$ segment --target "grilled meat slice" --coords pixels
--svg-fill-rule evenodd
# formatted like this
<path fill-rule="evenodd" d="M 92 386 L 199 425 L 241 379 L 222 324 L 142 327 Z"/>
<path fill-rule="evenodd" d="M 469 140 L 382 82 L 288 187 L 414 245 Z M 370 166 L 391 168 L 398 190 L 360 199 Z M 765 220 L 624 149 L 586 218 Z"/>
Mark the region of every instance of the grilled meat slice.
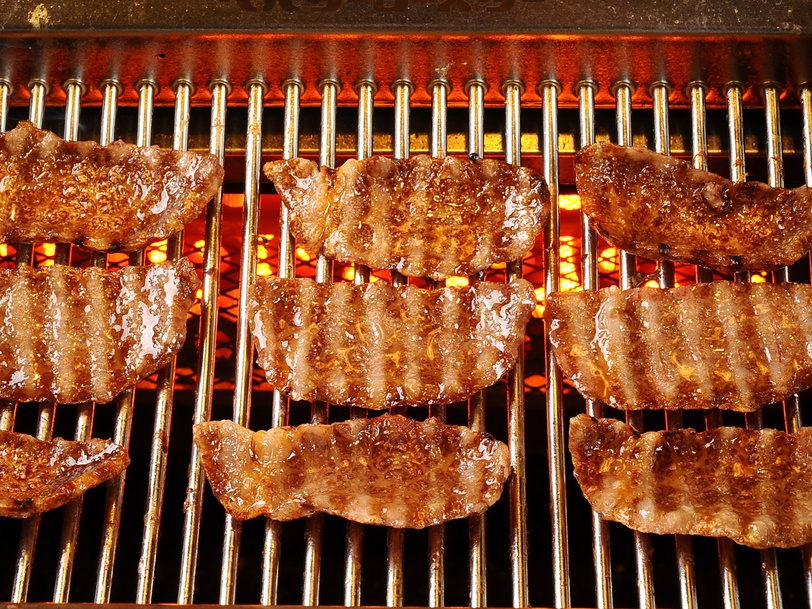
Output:
<path fill-rule="evenodd" d="M 382 281 L 359 286 L 346 282 L 320 285 L 309 279 L 259 278 L 251 293 L 247 313 L 260 363 L 271 385 L 298 400 L 322 400 L 334 404 L 380 409 L 401 405 L 447 404 L 459 401 L 496 382 L 514 364 L 534 302 L 532 286 L 524 279 L 505 284 L 482 282 L 469 287 L 426 290 L 411 286 L 395 287 Z"/>
<path fill-rule="evenodd" d="M 397 415 L 385 415 L 372 419 L 356 419 L 330 425 L 310 424 L 253 432 L 230 421 L 207 422 L 194 425 L 194 439 L 201 453 L 203 465 L 215 496 L 233 517 L 242 520 L 264 515 L 276 520 L 289 520 L 324 512 L 362 523 L 404 528 L 420 528 L 484 511 L 498 499 L 510 471 L 508 448 L 488 434 L 475 432 L 465 427 L 446 425 L 433 418 L 420 422 Z"/>
<path fill-rule="evenodd" d="M 184 258 L 178 262 L 147 266 L 130 266 L 115 272 L 97 268 L 77 268 L 58 265 L 38 268 L 0 269 L 0 399 L 24 401 L 56 401 L 67 404 L 93 400 L 102 403 L 110 402 L 118 393 L 166 365 L 184 343 L 186 331 L 186 316 L 194 301 L 199 282 L 191 262 Z"/>
<path fill-rule="evenodd" d="M 490 159 L 471 160 L 448 157 L 439 159 L 417 154 L 405 161 L 376 156 L 360 161 L 351 159 L 336 171 L 303 159 L 277 161 L 264 165 L 265 174 L 273 182 L 291 212 L 291 230 L 300 246 L 312 253 L 382 269 L 394 269 L 406 275 L 441 279 L 456 275 L 470 275 L 486 269 L 496 262 L 518 260 L 531 249 L 549 214 L 549 193 L 543 180 L 525 168 Z"/>
<path fill-rule="evenodd" d="M 779 401 L 812 385 L 812 349 L 808 348 L 812 334 L 812 286 L 799 284 L 755 284 L 720 281 L 665 290 L 641 288 L 621 292 L 616 286 L 595 292 L 555 293 L 548 297 L 545 313 L 556 361 L 582 394 L 623 409 L 720 408 L 746 412 Z"/>
<path fill-rule="evenodd" d="M 85 442 L 69 441 L 57 438 L 52 441 L 42 441 L 25 434 L 0 430 L 0 516 L 23 518 L 59 507 L 99 484 L 116 476 L 126 468 L 130 461 L 126 449 L 107 440 L 93 439 Z"/>
<path fill-rule="evenodd" d="M 795 262 L 812 247 L 812 190 L 805 186 L 794 189 L 774 188 L 758 182 L 735 183 L 717 175 L 692 168 L 689 163 L 644 149 L 623 147 L 608 143 L 597 143 L 584 148 L 575 155 L 576 182 L 584 211 L 593 222 L 596 229 L 614 246 L 651 259 L 680 261 L 705 266 L 722 272 L 771 270 Z"/>
<path fill-rule="evenodd" d="M 167 151 L 154 147 L 139 147 L 119 141 L 103 147 L 93 142 L 68 142 L 50 132 L 38 129 L 31 122 L 23 121 L 14 129 L 0 134 L 0 242 L 60 242 L 73 243 L 95 250 L 134 250 L 178 232 L 184 225 L 197 217 L 219 189 L 224 171 L 215 156 L 207 153 Z"/>
<path fill-rule="evenodd" d="M 812 494 L 812 428 L 803 428 L 795 435 L 771 429 L 750 430 L 734 427 L 721 427 L 703 432 L 686 429 L 669 432 L 649 432 L 641 434 L 625 423 L 611 419 L 594 419 L 586 415 L 577 415 L 570 422 L 570 445 L 577 481 L 594 510 L 604 518 L 620 522 L 637 531 L 662 534 L 691 534 L 730 538 L 738 543 L 756 548 L 795 547 L 812 541 L 812 516 L 809 511 Z"/>

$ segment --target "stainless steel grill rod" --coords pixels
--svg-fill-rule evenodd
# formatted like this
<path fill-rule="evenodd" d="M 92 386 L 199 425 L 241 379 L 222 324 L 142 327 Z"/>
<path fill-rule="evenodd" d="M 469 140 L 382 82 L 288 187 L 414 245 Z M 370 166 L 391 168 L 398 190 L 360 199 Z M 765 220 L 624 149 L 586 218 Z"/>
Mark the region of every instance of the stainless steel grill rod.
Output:
<path fill-rule="evenodd" d="M 472 608 L 484 607 L 487 603 L 486 535 L 486 520 L 484 514 L 475 514 L 469 518 L 469 603 Z M 476 155 L 479 159 L 485 156 L 484 136 L 484 100 L 487 86 L 484 80 L 474 79 L 465 84 L 468 97 L 469 126 L 468 130 L 467 147 L 469 155 Z M 471 429 L 478 432 L 485 431 L 485 390 L 479 390 L 468 401 L 468 424 Z M 472 285 L 484 279 L 485 272 L 469 278 Z"/>
<path fill-rule="evenodd" d="M 363 535 L 363 526 L 356 522 L 348 521 L 346 527 L 345 567 L 344 580 L 344 606 L 357 606 L 361 604 L 361 594 Z M 374 106 L 374 95 L 378 85 L 370 80 L 360 80 L 355 86 L 358 97 L 358 125 L 356 146 L 358 160 L 363 160 L 373 154 L 373 137 L 372 122 Z M 369 282 L 370 269 L 362 265 L 354 265 L 354 282 L 358 285 Z M 366 409 L 351 407 L 350 412 L 350 418 L 363 418 L 367 416 Z"/>
<path fill-rule="evenodd" d="M 413 84 L 405 79 L 398 79 L 391 85 L 395 97 L 394 114 L 394 125 L 393 156 L 397 159 L 408 159 L 410 154 L 410 103 Z M 386 602 L 388 607 L 399 607 L 403 605 L 403 557 L 405 538 L 405 530 L 397 528 L 387 528 L 387 591 Z M 408 284 L 408 279 L 394 269 L 391 273 L 392 284 L 396 286 L 403 286 Z M 406 414 L 406 407 L 395 407 L 390 410 L 392 414 Z"/>
<path fill-rule="evenodd" d="M 233 421 L 240 425 L 247 426 L 249 421 L 253 362 L 253 349 L 249 329 L 246 306 L 249 288 L 255 282 L 257 257 L 257 231 L 259 215 L 259 186 L 262 144 L 262 125 L 263 99 L 268 87 L 264 81 L 255 79 L 245 83 L 248 94 L 248 116 L 246 144 L 245 195 L 243 211 L 243 230 L 240 265 L 239 310 L 237 328 L 235 384 L 233 406 Z M 221 605 L 233 604 L 235 596 L 241 524 L 227 513 L 225 519 L 219 599 Z"/>
<path fill-rule="evenodd" d="M 687 91 L 691 103 L 692 133 L 692 163 L 693 167 L 704 171 L 708 171 L 708 155 L 707 132 L 706 97 L 709 87 L 703 82 L 694 82 L 689 85 Z M 717 538 L 722 596 L 725 609 L 738 609 L 740 603 L 736 570 L 735 550 L 732 539 Z M 717 409 L 705 413 L 706 429 L 712 429 L 722 424 L 721 412 Z M 713 272 L 709 269 L 697 266 L 696 277 L 698 283 L 706 283 L 713 281 Z"/>
<path fill-rule="evenodd" d="M 595 568 L 596 602 L 598 609 L 610 609 L 613 605 L 611 562 L 611 550 L 609 525 L 600 515 L 592 510 L 593 560 Z M 589 218 L 582 211 L 581 216 L 582 254 L 582 273 L 584 289 L 593 291 L 599 289 L 598 248 L 598 237 L 595 229 L 591 227 Z M 584 147 L 595 143 L 595 95 L 599 86 L 593 81 L 582 81 L 576 84 L 576 91 L 579 101 L 580 147 Z M 603 417 L 603 404 L 596 400 L 586 399 L 587 415 L 598 418 Z"/>
<path fill-rule="evenodd" d="M 322 558 L 324 515 L 317 514 L 307 519 L 305 535 L 305 562 L 303 592 L 303 605 L 311 606 L 319 604 L 320 573 Z M 339 85 L 335 80 L 329 79 L 318 83 L 322 94 L 321 109 L 321 123 L 319 149 L 319 165 L 335 168 L 336 100 Z M 322 283 L 332 283 L 332 262 L 320 254 L 317 260 L 316 281 Z M 323 402 L 313 402 L 311 406 L 311 424 L 323 424 L 328 422 L 329 414 L 329 405 Z M 288 138 L 286 128 L 286 141 Z"/>
<path fill-rule="evenodd" d="M 437 524 L 428 529 L 429 594 L 428 603 L 429 607 L 440 607 L 444 605 L 445 575 L 445 524 Z M 429 83 L 429 89 L 432 99 L 432 117 L 430 141 L 430 153 L 433 158 L 440 158 L 447 155 L 447 101 L 450 85 L 446 80 L 436 79 Z M 431 405 L 429 409 L 429 414 L 444 423 L 446 419 L 446 405 Z M 438 287 L 443 286 L 440 281 L 433 284 Z"/>
<path fill-rule="evenodd" d="M 812 89 L 806 84 L 800 88 L 800 97 L 803 127 L 802 132 L 803 156 L 803 163 L 805 182 L 807 186 L 812 186 Z M 804 570 L 804 580 L 808 607 L 812 608 L 812 544 L 806 544 L 802 550 L 802 559 Z"/>
<path fill-rule="evenodd" d="M 141 604 L 151 603 L 162 514 L 170 436 L 170 425 L 172 413 L 176 356 L 158 373 L 154 425 L 150 453 L 150 464 L 147 491 L 147 503 L 145 511 L 141 553 L 138 568 L 136 603 Z M 173 150 L 188 151 L 190 113 L 193 84 L 182 78 L 172 84 L 175 91 L 175 109 L 173 131 Z M 169 239 L 167 245 L 167 260 L 176 261 L 182 256 L 184 235 L 182 230 Z M 139 106 L 140 125 L 144 124 L 144 142 L 138 145 L 149 145 L 151 134 L 146 133 L 146 126 L 151 127 L 151 113 Z M 140 91 L 153 89 L 154 85 L 142 81 Z"/>
<path fill-rule="evenodd" d="M 562 373 L 555 360 L 548 336 L 545 342 L 545 365 L 547 373 L 547 433 L 552 534 L 553 588 L 555 607 L 570 607 L 570 582 L 566 495 L 565 449 Z M 539 91 L 542 98 L 542 110 L 543 136 L 542 141 L 544 176 L 550 191 L 551 205 L 550 219 L 545 232 L 545 294 L 560 291 L 560 232 L 558 198 L 559 191 L 558 116 L 558 97 L 562 86 L 556 81 L 546 80 L 539 85 Z"/>
<path fill-rule="evenodd" d="M 102 541 L 98 566 L 95 603 L 109 603 L 116 549 L 120 530 L 121 513 L 126 475 L 125 469 L 121 474 L 109 482 L 103 522 Z M 109 145 L 115 139 L 115 132 L 118 98 L 123 89 L 121 84 L 114 80 L 105 80 L 100 85 L 103 94 L 100 144 Z M 132 411 L 135 388 L 130 388 L 121 393 L 116 400 L 116 414 L 114 427 L 113 442 L 129 449 L 132 420 Z M 106 265 L 106 254 L 93 254 L 92 263 L 99 266 Z"/>
<path fill-rule="evenodd" d="M 652 565 L 652 553 L 651 538 L 649 534 L 634 531 L 635 556 L 639 606 L 643 609 L 653 608 L 655 604 Z M 633 146 L 631 118 L 632 105 L 631 101 L 634 85 L 628 81 L 619 81 L 611 88 L 616 98 L 616 121 L 618 140 L 618 144 L 624 146 Z M 636 271 L 636 256 L 620 250 L 620 289 L 628 289 L 634 286 L 634 278 Z M 642 413 L 638 411 L 628 411 L 627 416 L 627 422 L 642 431 L 643 427 Z"/>
<path fill-rule="evenodd" d="M 204 250 L 198 370 L 196 386 L 193 425 L 210 419 L 213 396 L 217 326 L 219 304 L 221 223 L 223 193 L 222 186 L 207 207 Z M 196 446 L 192 443 L 184 512 L 183 536 L 178 596 L 178 604 L 191 604 L 194 596 L 196 568 L 202 511 L 204 478 L 200 454 Z M 220 79 L 211 83 L 211 105 L 210 151 L 223 165 L 225 156 L 225 126 L 228 96 L 232 85 Z"/>
<path fill-rule="evenodd" d="M 731 180 L 738 182 L 744 181 L 746 177 L 744 149 L 743 108 L 743 84 L 736 82 L 730 82 L 724 87 L 723 92 L 727 101 L 727 113 L 729 137 L 730 166 Z M 765 590 L 765 598 L 768 609 L 776 609 L 782 606 L 780 595 L 780 589 L 777 585 L 778 577 L 775 551 L 770 549 L 760 551 Z M 762 427 L 762 412 L 746 414 L 747 428 L 758 429 Z M 736 280 L 750 282 L 750 276 L 749 272 L 736 273 Z"/>
<path fill-rule="evenodd" d="M 675 535 L 675 541 L 678 573 L 680 585 L 680 593 L 681 605 L 683 609 L 694 609 L 697 604 L 696 577 L 692 538 L 685 535 Z M 668 99 L 671 89 L 670 84 L 662 81 L 652 83 L 651 90 L 654 114 L 654 149 L 658 154 L 671 155 L 669 122 L 668 117 Z M 658 268 L 658 281 L 660 289 L 674 288 L 674 264 L 670 261 L 660 261 Z M 667 410 L 665 414 L 666 428 L 672 430 L 684 428 L 682 411 Z"/>
<path fill-rule="evenodd" d="M 764 98 L 767 139 L 768 184 L 773 187 L 783 187 L 784 183 L 783 168 L 783 156 L 779 112 L 779 87 L 774 83 L 766 83 L 762 90 Z M 767 604 L 769 609 L 783 607 L 777 558 L 776 549 L 762 550 L 762 570 L 764 575 Z M 788 431 L 793 432 L 800 426 L 800 412 L 797 394 L 788 398 L 784 401 L 785 417 Z M 776 282 L 790 281 L 789 270 L 786 266 L 774 272 L 774 278 Z"/>
<path fill-rule="evenodd" d="M 524 375 L 524 349 L 520 349 L 515 366 L 508 375 L 508 442 L 511 464 L 514 474 L 509 484 L 510 520 L 510 556 L 512 579 L 512 601 L 514 607 L 529 607 L 527 526 L 525 428 Z M 505 159 L 508 164 L 521 165 L 521 135 L 520 120 L 521 100 L 524 84 L 516 80 L 507 80 L 501 88 L 505 98 Z M 506 268 L 506 280 L 509 282 L 522 277 L 522 260 L 508 264 Z"/>
<path fill-rule="evenodd" d="M 40 520 L 40 514 L 28 518 L 23 522 L 18 549 L 11 601 L 15 603 L 25 602 L 27 599 Z M 37 128 L 42 128 L 44 115 L 45 101 L 49 88 L 46 82 L 41 80 L 34 80 L 29 85 L 30 94 L 29 111 L 29 119 Z M 36 430 L 36 437 L 41 440 L 51 440 L 55 404 L 44 403 L 39 406 Z M 31 244 L 19 244 L 17 248 L 16 266 L 30 266 L 33 262 L 33 249 Z"/>
<path fill-rule="evenodd" d="M 64 512 L 59 554 L 56 572 L 53 601 L 57 603 L 64 603 L 68 601 L 73 567 L 83 502 L 83 495 L 67 504 Z M 68 141 L 75 141 L 78 137 L 79 122 L 81 107 L 81 99 L 86 89 L 83 83 L 73 78 L 63 83 L 66 94 L 66 109 L 64 139 Z M 91 436 L 94 410 L 94 404 L 90 402 L 77 405 L 77 416 L 74 439 L 78 441 L 85 441 Z M 67 262 L 69 262 L 70 246 L 65 244 L 59 244 L 63 251 Z"/>

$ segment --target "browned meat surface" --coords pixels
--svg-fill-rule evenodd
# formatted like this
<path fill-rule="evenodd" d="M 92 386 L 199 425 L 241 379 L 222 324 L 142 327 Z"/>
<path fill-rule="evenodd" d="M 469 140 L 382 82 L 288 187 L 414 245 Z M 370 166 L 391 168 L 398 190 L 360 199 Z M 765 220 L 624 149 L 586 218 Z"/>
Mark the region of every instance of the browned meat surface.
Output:
<path fill-rule="evenodd" d="M 385 415 L 372 419 L 356 419 L 330 425 L 310 424 L 253 432 L 230 421 L 207 422 L 194 425 L 194 440 L 201 452 L 203 465 L 215 496 L 232 516 L 241 520 L 264 515 L 276 520 L 289 520 L 324 512 L 362 523 L 404 528 L 420 528 L 484 511 L 498 499 L 510 471 L 508 447 L 488 434 L 475 432 L 465 427 L 446 425 L 433 418 L 420 422 L 400 416 Z"/>
<path fill-rule="evenodd" d="M 102 403 L 110 402 L 118 393 L 166 365 L 183 344 L 186 332 L 186 316 L 194 301 L 199 282 L 191 262 L 183 258 L 180 262 L 148 266 L 131 266 L 115 272 L 102 269 L 55 266 L 36 268 L 0 269 L 0 399 L 27 401 L 56 401 L 67 404 L 93 400 Z"/>
<path fill-rule="evenodd" d="M 134 250 L 178 232 L 187 223 L 196 218 L 217 191 L 222 181 L 223 171 L 215 156 L 207 153 L 167 151 L 154 147 L 138 147 L 118 141 L 104 147 L 92 142 L 68 142 L 50 132 L 36 129 L 31 122 L 23 121 L 14 129 L 0 134 L 0 242 L 65 242 L 78 244 L 96 250 Z"/>
<path fill-rule="evenodd" d="M 581 149 L 575 156 L 576 185 L 582 200 L 583 211 L 591 218 L 597 230 L 613 245 L 645 257 L 658 260 L 668 259 L 703 265 L 724 273 L 747 270 L 769 270 L 795 262 L 812 247 L 812 190 L 805 186 L 791 190 L 771 187 L 759 182 L 734 183 L 717 175 L 692 168 L 689 163 L 643 149 L 622 147 L 608 143 L 599 143 Z"/>
<path fill-rule="evenodd" d="M 0 430 L 0 516 L 23 518 L 59 507 L 99 484 L 116 476 L 126 468 L 130 461 L 126 449 L 107 440 L 93 439 L 85 442 L 69 441 L 57 438 L 52 441 L 42 441 L 25 434 Z"/>
<path fill-rule="evenodd" d="M 719 408 L 751 412 L 766 404 L 774 403 L 812 385 L 812 286 L 799 284 L 752 284 L 721 281 L 666 290 L 639 288 L 622 292 L 614 286 L 597 292 L 559 293 L 549 295 L 545 314 L 557 363 L 583 395 L 626 409 Z"/>
<path fill-rule="evenodd" d="M 472 160 L 449 157 L 439 159 L 418 154 L 405 161 L 376 156 L 360 161 L 351 159 L 335 171 L 302 158 L 265 164 L 264 170 L 291 211 L 291 230 L 300 246 L 314 254 L 323 254 L 332 259 L 363 264 L 374 268 L 395 269 L 408 276 L 443 278 L 456 275 L 470 275 L 490 267 L 494 262 L 518 260 L 531 249 L 549 214 L 549 193 L 543 180 L 527 169 L 491 159 Z"/>
<path fill-rule="evenodd" d="M 360 286 L 349 283 L 318 284 L 309 279 L 262 278 L 257 281 L 248 304 L 248 317 L 261 364 L 271 385 L 298 400 L 321 400 L 337 404 L 379 409 L 400 405 L 446 404 L 459 401 L 496 382 L 515 362 L 534 302 L 532 286 L 522 279 L 508 284 L 484 282 L 465 288 L 450 287 L 428 291 L 412 286 L 397 288 L 382 281 Z"/>
<path fill-rule="evenodd" d="M 606 519 L 620 522 L 637 531 L 661 534 L 691 534 L 730 538 L 738 543 L 756 548 L 799 546 L 812 541 L 812 512 L 809 507 L 812 496 L 812 428 L 803 428 L 795 435 L 771 429 L 750 430 L 734 427 L 722 427 L 703 432 L 686 429 L 670 432 L 637 433 L 632 427 L 613 419 L 596 419 L 580 414 L 570 422 L 570 445 L 577 481 L 594 510 Z"/>

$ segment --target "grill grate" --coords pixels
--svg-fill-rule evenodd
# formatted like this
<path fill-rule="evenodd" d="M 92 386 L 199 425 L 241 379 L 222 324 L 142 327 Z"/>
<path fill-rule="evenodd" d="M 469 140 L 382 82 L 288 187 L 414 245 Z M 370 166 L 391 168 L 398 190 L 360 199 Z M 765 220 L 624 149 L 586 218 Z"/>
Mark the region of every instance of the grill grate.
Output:
<path fill-rule="evenodd" d="M 47 129 L 46 109 L 64 109 L 64 137 L 79 139 L 82 102 L 99 106 L 99 141 L 114 140 L 118 113 L 135 110 L 135 133 L 119 129 L 140 145 L 170 141 L 174 149 L 206 146 L 227 165 L 227 197 L 244 195 L 242 223 L 230 222 L 222 191 L 208 207 L 205 222 L 196 373 L 192 392 L 174 364 L 109 406 L 1 405 L 0 428 L 33 431 L 42 439 L 68 428 L 76 439 L 107 435 L 134 451 L 131 473 L 49 515 L 0 524 L 4 537 L 0 588 L 10 601 L 179 602 L 343 604 L 454 604 L 570 605 L 571 601 L 603 608 L 617 604 L 746 607 L 778 607 L 812 603 L 812 564 L 809 550 L 757 552 L 720 540 L 714 557 L 707 541 L 678 536 L 674 541 L 630 532 L 590 515 L 572 478 L 565 443 L 568 417 L 585 406 L 562 379 L 547 344 L 531 339 L 527 371 L 522 357 L 504 385 L 476 394 L 467 405 L 415 410 L 493 432 L 508 443 L 515 474 L 500 504 L 485 515 L 418 533 L 370 528 L 318 515 L 302 523 L 240 523 L 226 516 L 205 487 L 198 453 L 188 440 L 193 422 L 228 417 L 254 428 L 367 416 L 363 410 L 294 403 L 278 392 L 268 394 L 256 369 L 242 303 L 258 269 L 257 247 L 271 200 L 260 183 L 260 164 L 269 157 L 296 158 L 301 141 L 315 142 L 320 163 L 331 166 L 350 151 L 342 137 L 357 122 L 354 152 L 359 158 L 382 152 L 406 159 L 414 148 L 438 156 L 463 152 L 502 156 L 508 163 L 526 163 L 542 172 L 554 197 L 572 191 L 571 155 L 576 148 L 610 136 L 621 144 L 649 143 L 657 152 L 689 155 L 698 169 L 728 161 L 732 179 L 745 179 L 745 151 L 751 172 L 777 186 L 784 182 L 784 156 L 792 161 L 792 184 L 812 182 L 812 88 L 790 82 L 785 88 L 798 92 L 800 105 L 776 83 L 710 85 L 698 81 L 674 84 L 655 79 L 643 91 L 629 80 L 578 81 L 571 90 L 555 80 L 470 79 L 459 89 L 460 75 L 452 72 L 428 81 L 425 89 L 401 77 L 389 84 L 365 77 L 357 81 L 286 79 L 277 90 L 269 80 L 251 79 L 236 92 L 227 80 L 202 81 L 180 78 L 170 83 L 144 77 L 133 85 L 111 79 L 89 84 L 73 77 L 59 86 L 57 75 L 24 83 L 0 80 L 0 130 L 9 127 L 9 118 L 26 118 Z M 663 288 L 694 274 L 699 282 L 714 278 L 706 270 L 650 264 L 620 251 L 610 272 L 600 265 L 606 246 L 579 213 L 556 208 L 540 246 L 546 262 L 541 293 L 562 289 L 564 236 L 580 239 L 580 283 L 585 290 L 615 282 L 627 289 L 647 273 Z M 721 412 L 659 415 L 628 414 L 629 421 L 643 429 L 722 424 Z M 764 416 L 724 422 L 751 426 L 782 424 L 797 430 L 806 401 L 796 397 Z M 291 276 L 302 272 L 283 208 L 278 233 L 278 275 Z M 219 333 L 233 326 L 233 391 L 216 391 L 215 382 L 230 363 L 218 359 Z M 197 249 L 180 234 L 165 245 L 168 260 Z M 774 273 L 775 281 L 809 280 L 808 263 Z M 238 266 L 233 251 L 224 251 L 224 232 L 243 231 Z M 317 259 L 314 273 L 319 282 L 333 281 L 337 271 L 327 259 Z M 34 248 L 14 248 L 16 265 L 43 263 Z M 171 133 L 152 133 L 158 116 L 174 112 Z M 299 134 L 306 117 L 312 108 L 318 108 L 318 131 Z M 55 264 L 76 263 L 81 253 L 57 247 Z M 193 113 L 210 111 L 209 134 L 194 128 Z M 226 264 L 239 268 L 238 294 L 226 282 Z M 376 278 L 369 269 L 355 268 L 352 280 L 359 284 Z M 385 135 L 372 117 L 375 109 L 392 121 Z M 528 378 L 545 375 L 544 393 L 530 390 Z M 508 265 L 502 278 L 522 277 L 522 262 Z M 119 265 L 113 257 L 93 256 L 90 265 Z M 128 264 L 148 263 L 143 251 L 130 256 Z M 604 406 L 590 401 L 586 411 L 600 417 Z M 430 107 L 429 120 L 411 120 Z M 750 575 L 761 571 L 758 593 Z M 236 309 L 220 308 L 236 298 Z M 782 122 L 792 133 L 783 138 Z"/>

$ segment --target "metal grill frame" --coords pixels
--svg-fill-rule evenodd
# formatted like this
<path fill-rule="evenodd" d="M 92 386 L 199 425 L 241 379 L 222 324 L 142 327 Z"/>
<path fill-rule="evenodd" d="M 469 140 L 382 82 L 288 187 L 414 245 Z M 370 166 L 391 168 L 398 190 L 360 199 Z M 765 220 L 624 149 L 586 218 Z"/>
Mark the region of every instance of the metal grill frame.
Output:
<path fill-rule="evenodd" d="M 101 104 L 101 144 L 114 140 L 117 105 L 138 103 L 138 145 L 149 145 L 152 139 L 152 111 L 158 101 L 175 105 L 173 148 L 188 148 L 191 104 L 211 106 L 210 151 L 225 160 L 228 105 L 247 105 L 248 119 L 245 152 L 243 247 L 241 255 L 240 298 L 244 303 L 249 285 L 255 280 L 264 107 L 283 107 L 283 158 L 297 157 L 299 112 L 303 103 L 321 106 L 320 163 L 335 166 L 337 109 L 352 104 L 358 111 L 357 156 L 361 159 L 374 153 L 372 116 L 375 105 L 394 106 L 393 155 L 404 159 L 410 154 L 410 107 L 432 107 L 431 155 L 447 155 L 447 116 L 450 107 L 468 107 L 467 152 L 485 155 L 484 116 L 485 106 L 505 108 L 502 155 L 509 164 L 522 162 L 521 109 L 529 107 L 542 112 L 541 152 L 543 172 L 554 200 L 559 190 L 559 105 L 578 108 L 580 147 L 596 141 L 595 107 L 615 107 L 618 144 L 631 145 L 633 108 L 653 108 L 654 150 L 670 154 L 669 107 L 690 107 L 692 122 L 691 154 L 696 168 L 707 168 L 706 105 L 727 108 L 731 178 L 745 179 L 744 106 L 764 107 L 769 183 L 783 184 L 780 102 L 783 93 L 785 106 L 801 105 L 804 179 L 812 186 L 812 88 L 801 79 L 803 69 L 777 81 L 762 76 L 773 73 L 761 63 L 751 82 L 725 77 L 748 67 L 748 58 L 729 71 L 713 71 L 720 58 L 712 53 L 709 78 L 687 81 L 683 67 L 639 81 L 616 69 L 613 57 L 602 62 L 591 55 L 590 70 L 545 74 L 537 67 L 486 68 L 479 75 L 451 69 L 440 78 L 428 76 L 448 66 L 420 60 L 413 75 L 388 79 L 397 69 L 367 70 L 353 62 L 351 71 L 364 75 L 350 81 L 337 79 L 322 59 L 309 64 L 308 74 L 272 79 L 263 70 L 238 83 L 231 77 L 190 74 L 179 69 L 168 83 L 156 78 L 136 61 L 119 70 L 129 77 L 111 72 L 91 82 L 77 77 L 81 65 L 56 50 L 56 56 L 69 58 L 62 68 L 43 76 L 33 60 L 22 61 L 11 78 L 0 80 L 0 129 L 5 129 L 9 105 L 29 104 L 29 118 L 41 127 L 46 104 L 66 107 L 65 139 L 75 139 L 82 103 Z M 548 344 L 544 352 L 548 373 L 546 403 L 554 607 L 569 607 L 573 577 L 569 571 L 566 454 L 562 379 Z M 510 555 L 513 607 L 530 606 L 528 558 L 523 362 L 521 358 L 508 378 L 508 440 L 515 476 L 506 492 L 510 507 Z M 162 506 L 173 397 L 173 368 L 171 364 L 159 375 L 144 527 L 135 603 L 151 603 L 159 531 L 167 522 Z M 222 191 L 207 209 L 201 311 L 200 354 L 193 422 L 207 420 L 211 415 L 215 338 L 217 334 Z M 204 487 L 199 453 L 191 449 L 177 603 L 193 604 Z M 125 481 L 123 474 L 108 486 L 94 602 L 109 603 Z M 253 352 L 243 309 L 238 321 L 233 419 L 242 425 L 250 422 Z M 53 601 L 68 602 L 82 498 L 65 508 Z M 613 607 L 611 547 L 608 524 L 592 514 L 596 607 Z M 318 605 L 323 519 L 316 515 L 306 522 L 303 605 Z M 235 603 L 241 524 L 226 516 L 223 535 L 219 603 Z M 479 608 L 487 603 L 484 517 L 470 519 L 470 606 Z M 276 604 L 281 547 L 281 526 L 269 519 L 265 528 L 260 604 Z M 27 598 L 40 518 L 26 520 L 20 539 L 11 603 L 21 603 Z M 360 606 L 363 526 L 347 523 L 344 605 Z M 697 587 L 691 538 L 676 536 L 675 554 L 681 608 L 697 607 Z M 387 542 L 387 606 L 403 605 L 404 532 L 391 530 Z M 639 606 L 656 606 L 650 535 L 634 534 Z M 429 594 L 426 606 L 444 606 L 444 534 L 441 526 L 429 532 Z M 545 294 L 559 290 L 560 229 L 556 206 L 543 239 L 546 259 Z M 723 603 L 726 609 L 741 606 L 732 541 L 718 541 Z M 584 216 L 582 238 L 584 289 L 598 288 L 597 237 Z M 776 552 L 761 552 L 765 606 L 783 607 Z M 114 441 L 129 446 L 134 389 L 116 400 Z M 294 246 L 283 209 L 280 228 L 279 275 L 294 276 Z M 93 424 L 94 404 L 78 409 L 75 438 L 88 438 Z M 481 392 L 469 402 L 469 425 L 484 430 L 485 397 Z M 47 404 L 39 408 L 37 437 L 51 438 L 55 405 Z M 287 422 L 288 399 L 276 391 L 272 398 L 272 422 L 275 427 Z M 637 266 L 633 255 L 620 255 L 621 287 L 632 287 Z M 789 432 L 801 426 L 801 404 L 796 396 L 784 404 Z M 807 602 L 812 607 L 812 553 L 805 547 L 801 553 Z M 16 404 L 2 404 L 0 428 L 13 428 Z M 673 265 L 662 263 L 657 274 L 661 288 L 673 285 Z M 329 406 L 313 403 L 310 416 L 313 423 L 329 420 Z M 324 282 L 332 277 L 330 261 L 318 260 L 317 280 Z M 31 248 L 19 247 L 17 265 L 32 264 Z M 182 235 L 167 247 L 170 259 L 181 255 Z M 508 267 L 508 281 L 523 274 L 520 261 Z M 484 41 L 484 48 L 504 50 L 510 41 Z M 667 428 L 682 426 L 681 413 L 668 415 Z M 342 56 L 360 42 L 341 38 Z M 707 414 L 707 427 L 720 425 L 719 412 Z M 355 282 L 369 281 L 368 268 L 356 270 Z M 587 412 L 601 416 L 602 404 L 588 402 Z M 674 51 L 680 63 L 696 58 L 690 52 Z M 777 282 L 791 280 L 788 268 L 774 274 Z M 63 247 L 56 262 L 68 263 L 70 251 Z M 630 412 L 628 421 L 643 428 L 642 418 Z M 705 269 L 697 269 L 698 282 L 712 278 Z M 144 264 L 143 253 L 135 253 L 130 264 Z M 758 416 L 748 417 L 748 426 L 762 425 Z M 105 266 L 105 256 L 95 256 L 92 264 Z M 765 42 L 749 42 L 766 55 Z M 432 415 L 445 417 L 445 408 L 435 408 Z M 365 411 L 353 410 L 351 417 L 365 416 Z M 533 41 L 516 46 L 533 49 Z M 394 274 L 393 284 L 405 280 Z"/>

